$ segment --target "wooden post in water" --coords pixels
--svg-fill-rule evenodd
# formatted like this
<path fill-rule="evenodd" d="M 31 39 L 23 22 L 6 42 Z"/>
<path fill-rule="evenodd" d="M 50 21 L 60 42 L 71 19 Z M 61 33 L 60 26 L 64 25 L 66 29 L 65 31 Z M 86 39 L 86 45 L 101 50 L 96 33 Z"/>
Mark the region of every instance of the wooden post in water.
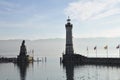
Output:
<path fill-rule="evenodd" d="M 119 59 L 120 57 L 120 44 L 119 46 Z"/>

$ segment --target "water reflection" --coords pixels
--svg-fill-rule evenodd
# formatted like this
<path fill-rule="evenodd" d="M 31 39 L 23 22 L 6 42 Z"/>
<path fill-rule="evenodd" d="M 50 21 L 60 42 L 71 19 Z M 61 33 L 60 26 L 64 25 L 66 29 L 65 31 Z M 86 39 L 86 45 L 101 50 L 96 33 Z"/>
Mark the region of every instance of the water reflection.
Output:
<path fill-rule="evenodd" d="M 0 80 L 120 80 L 120 67 L 118 66 L 112 66 L 96 65 L 81 65 L 65 64 L 64 66 L 62 63 L 60 67 L 59 61 L 56 60 L 56 63 L 55 60 L 47 60 L 50 62 L 45 63 L 39 62 L 41 63 L 34 62 L 33 66 L 30 62 L 30 64 L 17 64 L 13 65 L 12 63 L 0 63 Z M 12 74 L 8 74 L 11 72 L 12 72 Z"/>
<path fill-rule="evenodd" d="M 66 63 L 68 64 L 63 64 L 63 68 L 65 69 L 66 75 L 66 80 L 120 80 L 120 75 L 119 77 L 120 72 L 119 69 L 120 71 L 120 66 L 114 66 L 100 65 L 76 65 L 70 64 Z"/>
<path fill-rule="evenodd" d="M 63 64 L 63 67 L 66 71 L 66 76 L 67 80 L 74 80 L 74 65 L 69 63 L 65 63 L 67 64 Z"/>
<path fill-rule="evenodd" d="M 17 63 L 18 69 L 19 67 L 20 76 L 20 80 L 26 80 L 26 72 L 29 65 L 29 63 Z"/>

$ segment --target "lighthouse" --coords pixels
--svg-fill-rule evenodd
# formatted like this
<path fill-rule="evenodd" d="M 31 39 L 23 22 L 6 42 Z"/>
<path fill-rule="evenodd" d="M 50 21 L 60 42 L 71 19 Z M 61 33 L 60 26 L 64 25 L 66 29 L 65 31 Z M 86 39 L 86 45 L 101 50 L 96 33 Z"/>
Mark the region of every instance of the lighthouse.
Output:
<path fill-rule="evenodd" d="M 70 55 L 74 54 L 73 46 L 72 35 L 72 30 L 73 26 L 70 22 L 71 20 L 68 16 L 67 23 L 66 25 L 65 23 L 66 33 L 66 46 L 65 53 L 66 55 Z"/>

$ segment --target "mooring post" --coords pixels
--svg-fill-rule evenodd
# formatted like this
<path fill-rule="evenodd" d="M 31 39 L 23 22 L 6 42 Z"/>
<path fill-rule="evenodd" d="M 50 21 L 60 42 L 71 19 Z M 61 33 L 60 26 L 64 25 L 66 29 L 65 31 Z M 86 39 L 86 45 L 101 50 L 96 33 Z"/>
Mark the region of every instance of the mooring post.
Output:
<path fill-rule="evenodd" d="M 120 57 L 120 44 L 119 46 L 119 59 Z"/>

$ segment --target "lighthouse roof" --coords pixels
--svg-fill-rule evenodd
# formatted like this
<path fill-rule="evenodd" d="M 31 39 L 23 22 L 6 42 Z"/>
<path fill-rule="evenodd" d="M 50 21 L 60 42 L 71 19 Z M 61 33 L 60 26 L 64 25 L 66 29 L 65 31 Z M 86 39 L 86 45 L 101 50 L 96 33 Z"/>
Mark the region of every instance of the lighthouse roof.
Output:
<path fill-rule="evenodd" d="M 70 23 L 71 20 L 69 16 L 68 15 L 67 23 Z"/>

